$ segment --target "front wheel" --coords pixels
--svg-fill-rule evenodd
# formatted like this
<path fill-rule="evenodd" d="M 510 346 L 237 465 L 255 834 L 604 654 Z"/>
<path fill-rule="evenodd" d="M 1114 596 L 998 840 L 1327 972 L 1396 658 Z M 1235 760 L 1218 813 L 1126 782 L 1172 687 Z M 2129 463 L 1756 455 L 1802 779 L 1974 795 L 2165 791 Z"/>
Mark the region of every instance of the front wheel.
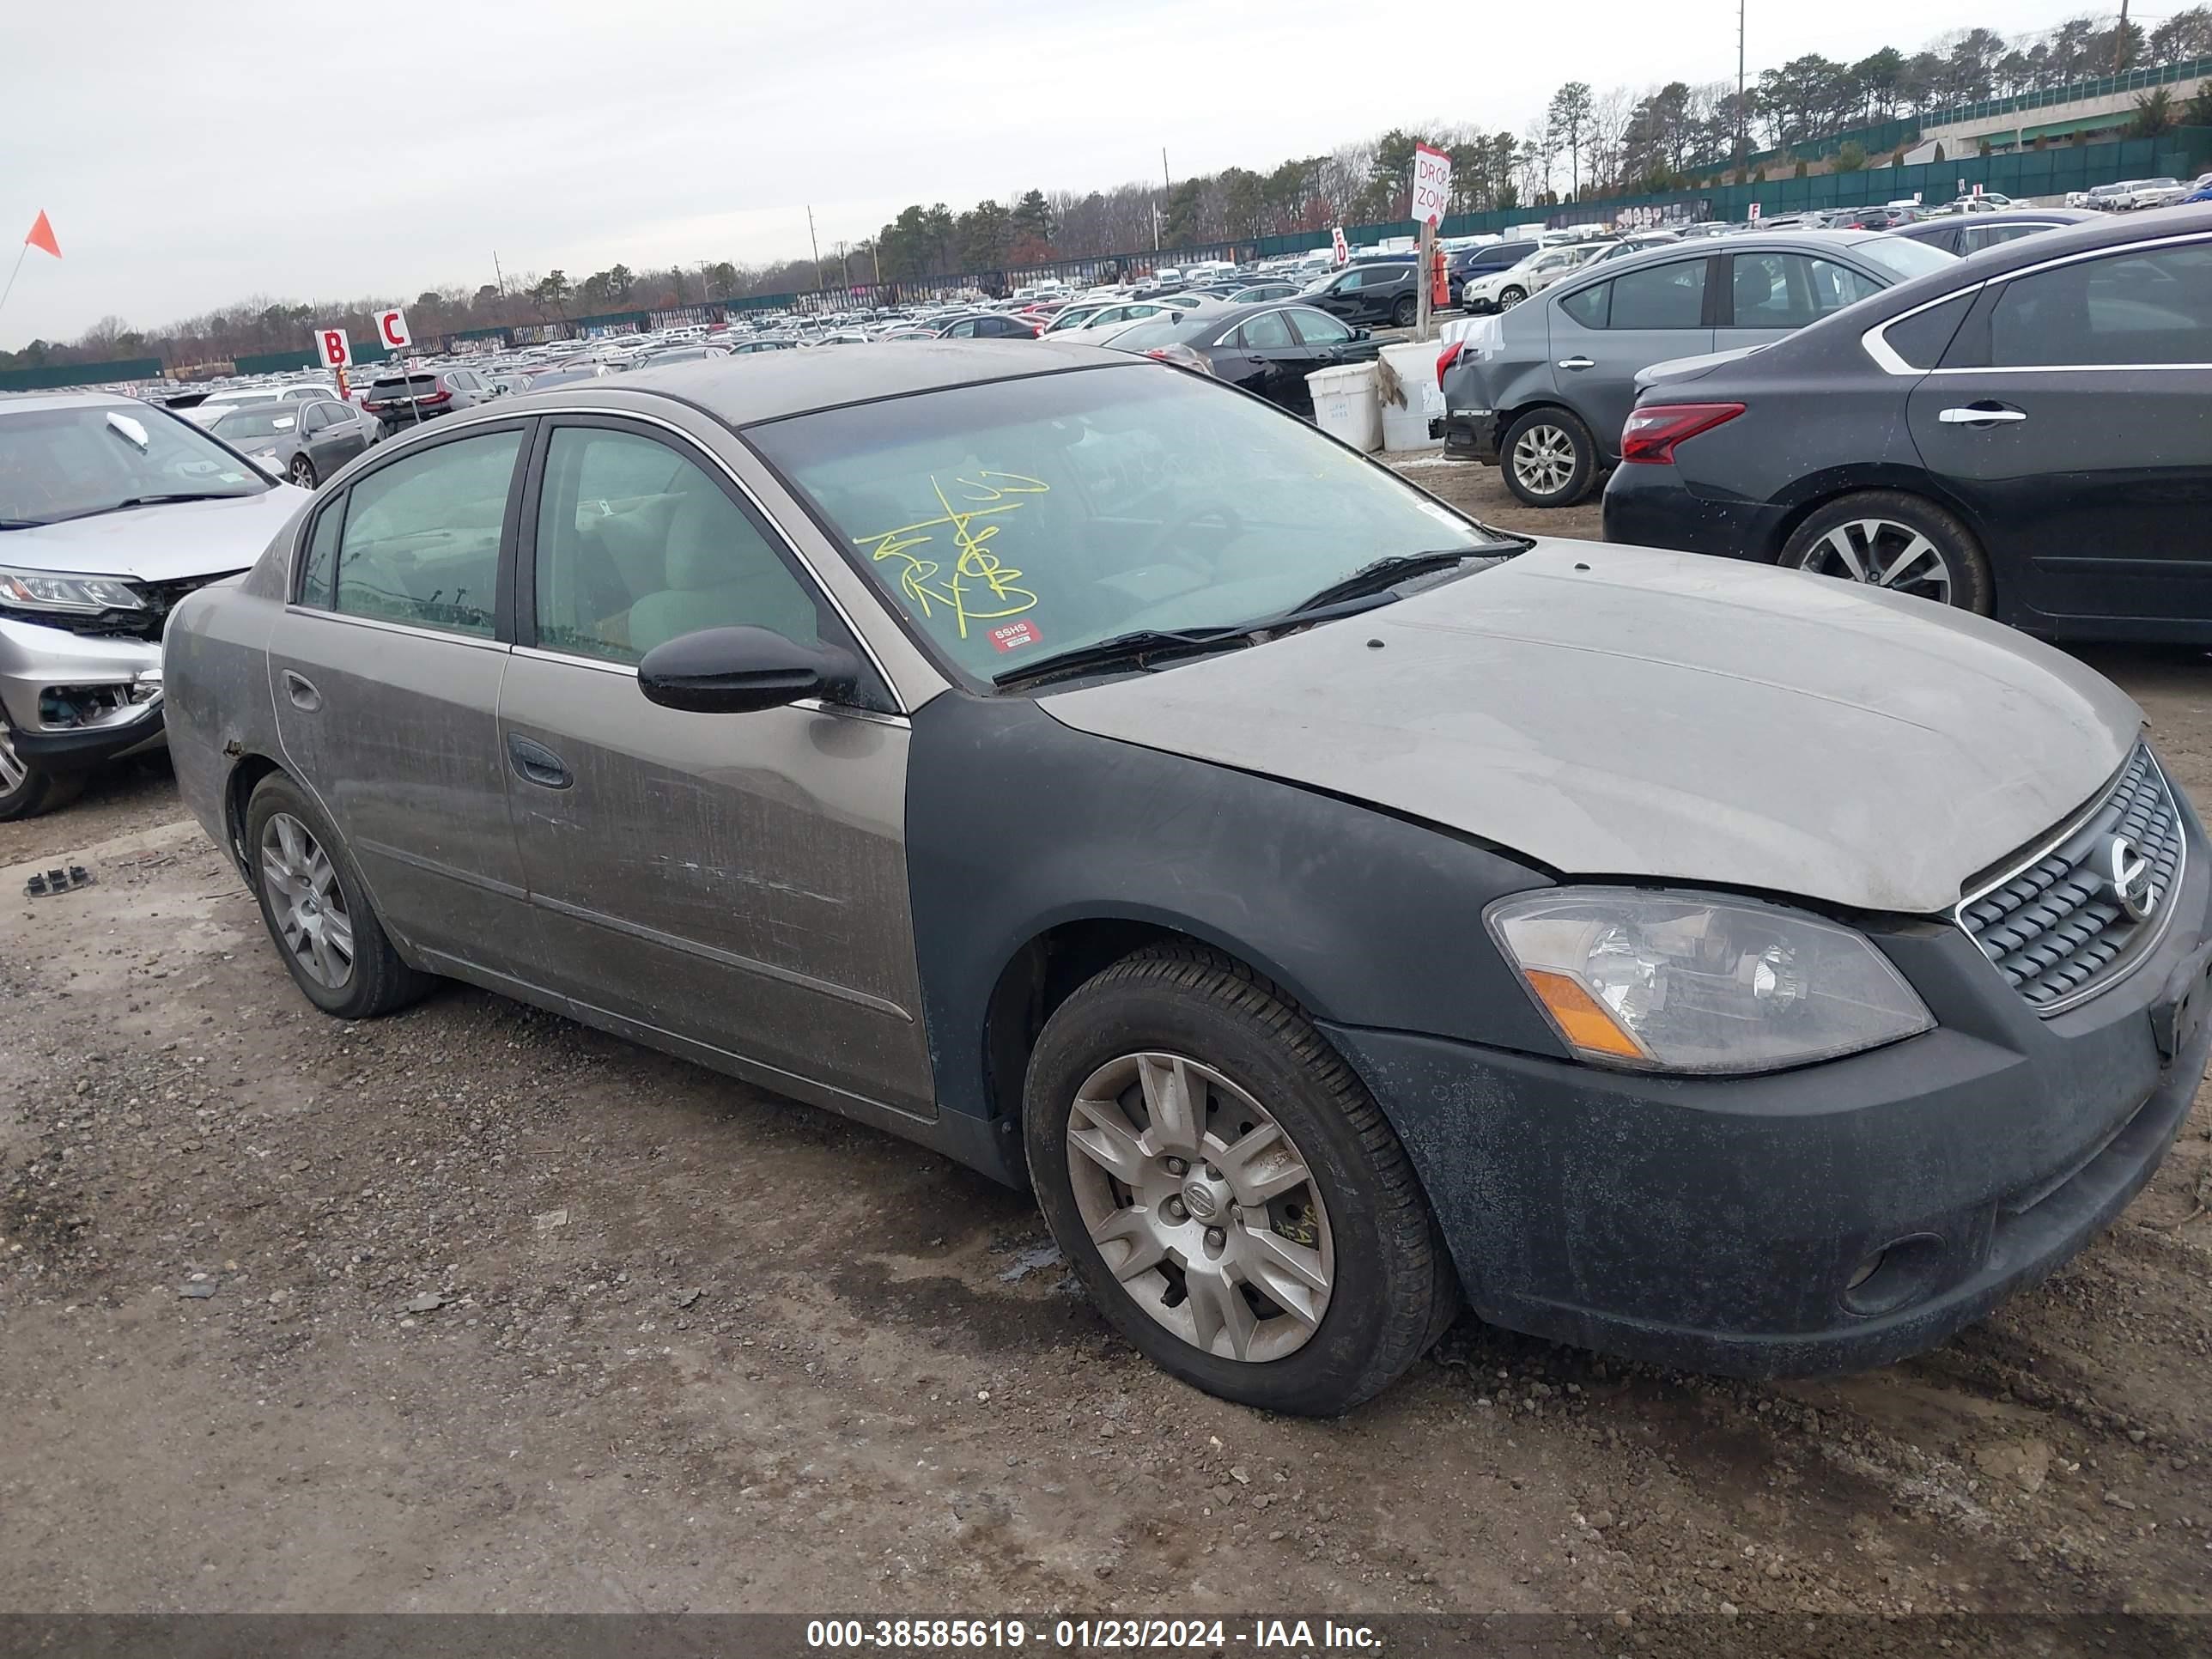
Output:
<path fill-rule="evenodd" d="M 1841 497 L 1811 514 L 1789 538 L 1778 561 L 1782 566 L 1882 587 L 1988 615 L 1994 610 L 1994 585 L 1987 558 L 1972 532 L 1955 515 L 1927 499 L 1900 491 L 1869 490 Z"/>
<path fill-rule="evenodd" d="M 1516 286 L 1509 286 L 1501 290 L 1498 299 L 1498 309 L 1502 312 L 1511 308 L 1527 297 L 1526 289 Z"/>
<path fill-rule="evenodd" d="M 302 453 L 295 457 L 289 470 L 291 482 L 298 487 L 311 490 L 316 488 L 318 482 L 316 469 L 308 455 Z"/>
<path fill-rule="evenodd" d="M 1394 325 L 1401 328 L 1413 326 L 1417 316 L 1417 301 L 1414 296 L 1402 296 L 1395 303 L 1392 314 Z"/>
<path fill-rule="evenodd" d="M 1553 507 L 1573 505 L 1589 494 L 1597 472 L 1596 445 L 1586 424 L 1571 411 L 1559 407 L 1545 407 L 1524 413 L 1508 428 L 1502 445 L 1504 480 L 1517 499 L 1532 507 Z"/>
<path fill-rule="evenodd" d="M 349 1020 L 378 1017 L 414 1002 L 434 983 L 433 977 L 408 967 L 394 951 L 374 912 L 356 870 L 319 808 L 290 777 L 273 772 L 256 786 L 246 811 L 246 839 L 253 863 L 253 887 L 271 939 L 301 991 L 325 1012 Z"/>
<path fill-rule="evenodd" d="M 1444 1246 L 1401 1145 L 1363 1085 L 1308 1020 L 1273 988 L 1226 961 L 1192 951 L 1164 951 L 1125 959 L 1078 989 L 1047 1021 L 1027 1073 L 1024 1117 L 1030 1171 L 1049 1228 L 1104 1315 L 1127 1340 L 1170 1373 L 1211 1393 L 1257 1408 L 1321 1416 L 1340 1413 L 1379 1392 L 1428 1350 L 1457 1308 L 1457 1286 Z"/>
<path fill-rule="evenodd" d="M 11 731 L 3 718 L 0 720 L 0 823 L 24 819 L 66 805 L 82 792 L 88 776 L 84 772 L 52 773 L 24 760 L 15 746 Z"/>

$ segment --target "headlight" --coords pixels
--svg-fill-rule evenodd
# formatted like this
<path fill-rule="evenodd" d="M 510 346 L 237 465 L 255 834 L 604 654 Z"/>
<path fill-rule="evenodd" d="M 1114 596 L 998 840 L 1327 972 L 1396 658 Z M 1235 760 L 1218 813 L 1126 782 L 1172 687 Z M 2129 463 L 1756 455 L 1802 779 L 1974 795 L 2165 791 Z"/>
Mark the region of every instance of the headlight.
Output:
<path fill-rule="evenodd" d="M 1823 1060 L 1884 1044 L 1929 1030 L 1935 1023 L 1917 994 L 1869 940 L 1852 930 L 1814 917 L 1746 900 L 1589 887 L 1543 892 L 1499 901 L 1486 913 L 1489 927 L 1562 1037 L 1579 1057 L 1609 1066 L 1692 1073 L 1754 1073 Z"/>
<path fill-rule="evenodd" d="M 71 575 L 27 569 L 0 568 L 0 605 L 27 610 L 93 614 L 110 610 L 144 608 L 142 599 L 122 578 L 96 575 Z"/>

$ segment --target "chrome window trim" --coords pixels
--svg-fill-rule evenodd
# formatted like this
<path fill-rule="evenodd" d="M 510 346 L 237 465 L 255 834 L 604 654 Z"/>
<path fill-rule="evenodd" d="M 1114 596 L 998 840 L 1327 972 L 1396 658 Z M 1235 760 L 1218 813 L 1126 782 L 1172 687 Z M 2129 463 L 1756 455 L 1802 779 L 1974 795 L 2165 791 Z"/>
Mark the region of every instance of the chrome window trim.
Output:
<path fill-rule="evenodd" d="M 1950 913 L 1954 924 L 1981 951 L 1963 915 L 1966 908 L 2014 879 L 2056 851 L 2105 808 L 2134 759 L 2136 747 L 2143 748 L 2154 772 L 2179 814 L 2180 797 L 2148 743 L 2140 736 L 2119 767 L 2081 809 L 2069 817 L 2057 830 L 2037 842 L 2031 851 L 2011 862 L 2003 872 L 1962 896 Z M 2136 945 L 2129 959 L 2112 973 L 2080 989 L 2045 1005 L 2030 1005 L 2039 1018 L 2049 1018 L 2081 1005 L 2124 982 L 2155 953 L 2171 926 L 2176 905 L 2161 902 L 2160 917 L 2150 936 Z M 2164 898 L 2176 898 L 2187 880 L 2187 835 L 2185 818 L 2172 887 Z"/>
<path fill-rule="evenodd" d="M 499 640 L 341 611 L 305 605 L 295 601 L 286 601 L 285 613 L 426 640 L 456 643 L 474 648 L 507 653 L 514 647 Z"/>
<path fill-rule="evenodd" d="M 2131 373 L 2160 370 L 2201 371 L 2212 368 L 2212 363 L 2042 365 L 1918 369 L 1906 363 L 1881 337 L 1887 329 L 1911 316 L 1957 296 L 2087 260 L 2130 255 L 2150 249 L 2212 243 L 2212 234 L 2199 230 L 2134 241 L 2108 244 L 2059 256 L 1984 278 L 1970 289 L 1957 289 L 1869 328 L 1861 337 L 1862 345 L 1887 374 L 1978 374 Z"/>
<path fill-rule="evenodd" d="M 1237 333 L 1250 324 L 1269 316 L 1284 316 L 1289 327 L 1287 313 L 1292 307 L 1288 303 L 1277 305 L 1271 310 L 1255 313 L 1227 329 L 1217 338 L 1209 343 L 1211 348 L 1225 347 L 1229 343 L 1229 337 Z M 1267 349 L 1274 348 L 1245 347 L 1246 349 Z M 1295 328 L 1292 331 L 1295 339 Z"/>

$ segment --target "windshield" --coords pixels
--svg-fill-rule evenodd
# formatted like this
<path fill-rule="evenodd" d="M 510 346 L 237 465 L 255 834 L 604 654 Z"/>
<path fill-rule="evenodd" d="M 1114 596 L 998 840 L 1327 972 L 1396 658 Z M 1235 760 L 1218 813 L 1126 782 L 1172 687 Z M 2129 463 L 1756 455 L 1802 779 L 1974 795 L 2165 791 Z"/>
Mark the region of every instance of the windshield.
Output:
<path fill-rule="evenodd" d="M 1179 630 L 1244 623 L 1281 612 L 1352 572 L 1394 555 L 1511 547 L 1292 416 L 1199 378 L 1145 364 L 1003 380 L 814 413 L 752 428 L 746 434 L 806 498 L 920 637 L 972 681 L 983 682 L 1036 659 L 1139 630 Z"/>
<path fill-rule="evenodd" d="M 23 410 L 0 414 L 0 523 L 34 525 L 109 510 L 133 498 L 161 495 L 246 496 L 261 494 L 270 486 L 226 449 L 186 422 L 150 405 L 131 404 Z"/>
<path fill-rule="evenodd" d="M 218 435 L 228 441 L 264 437 L 293 430 L 296 424 L 296 408 L 282 404 L 241 409 L 220 417 L 211 428 Z"/>
<path fill-rule="evenodd" d="M 1903 281 L 1939 270 L 1956 263 L 1955 256 L 1918 239 L 1886 235 L 1854 244 L 1853 251 Z"/>

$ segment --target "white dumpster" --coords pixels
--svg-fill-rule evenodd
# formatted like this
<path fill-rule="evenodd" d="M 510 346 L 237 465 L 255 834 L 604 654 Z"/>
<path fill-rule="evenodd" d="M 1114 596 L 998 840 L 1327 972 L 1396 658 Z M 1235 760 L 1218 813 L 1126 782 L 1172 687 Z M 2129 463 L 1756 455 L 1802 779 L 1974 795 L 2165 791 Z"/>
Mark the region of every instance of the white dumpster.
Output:
<path fill-rule="evenodd" d="M 1316 422 L 1322 430 L 1364 452 L 1372 453 L 1382 446 L 1382 435 L 1377 388 L 1377 370 L 1373 363 L 1331 367 L 1307 375 L 1307 383 L 1314 402 Z"/>
<path fill-rule="evenodd" d="M 1434 368 L 1442 347 L 1437 343 L 1410 342 L 1383 346 L 1381 356 L 1392 372 L 1400 397 L 1379 397 L 1383 448 L 1390 452 L 1440 447 L 1443 442 L 1440 424 L 1436 437 L 1430 436 L 1431 422 L 1442 422 L 1446 407 Z"/>

